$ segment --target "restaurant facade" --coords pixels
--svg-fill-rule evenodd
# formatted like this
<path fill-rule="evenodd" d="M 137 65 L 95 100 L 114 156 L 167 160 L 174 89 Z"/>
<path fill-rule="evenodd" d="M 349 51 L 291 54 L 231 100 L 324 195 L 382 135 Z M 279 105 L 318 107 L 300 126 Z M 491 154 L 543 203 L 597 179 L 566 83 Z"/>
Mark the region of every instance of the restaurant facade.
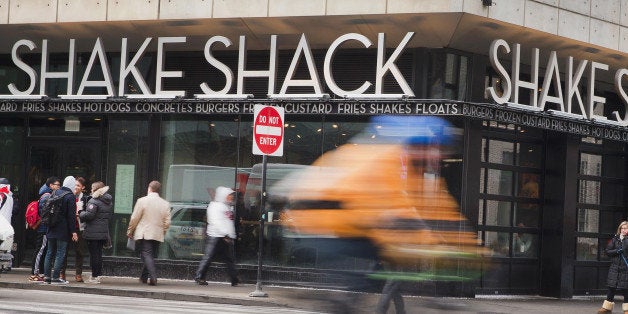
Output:
<path fill-rule="evenodd" d="M 264 228 L 264 282 L 306 285 L 331 284 L 336 271 L 369 271 L 373 260 L 328 255 L 284 239 L 280 221 L 282 208 L 259 208 L 262 157 L 252 154 L 254 105 L 280 106 L 285 110 L 283 156 L 268 157 L 267 184 L 272 184 L 370 129 L 370 118 L 377 115 L 440 116 L 450 121 L 456 139 L 438 174 L 444 178 L 461 211 L 477 231 L 480 244 L 490 249 L 482 275 L 471 282 L 441 284 L 427 281 L 416 286 L 419 295 L 529 294 L 565 298 L 604 293 L 609 260 L 603 250 L 620 222 L 627 219 L 628 91 L 628 2 L 623 0 L 578 2 L 521 0 L 465 1 L 356 1 L 126 1 L 8 1 L 5 20 L 0 19 L 0 177 L 8 177 L 21 212 L 13 217 L 16 236 L 15 266 L 29 265 L 33 250 L 33 232 L 24 228 L 23 210 L 49 176 L 83 176 L 88 182 L 105 181 L 114 199 L 114 215 L 110 226 L 113 248 L 106 251 L 106 273 L 132 275 L 139 258 L 125 248 L 127 226 L 134 202 L 146 193 L 147 182 L 158 179 L 163 185 L 162 196 L 171 202 L 173 223 L 160 250 L 159 261 L 165 276 L 189 280 L 202 253 L 203 214 L 214 188 L 223 184 L 238 190 L 238 231 L 237 258 L 244 281 L 255 281 L 260 214 L 275 212 Z"/>

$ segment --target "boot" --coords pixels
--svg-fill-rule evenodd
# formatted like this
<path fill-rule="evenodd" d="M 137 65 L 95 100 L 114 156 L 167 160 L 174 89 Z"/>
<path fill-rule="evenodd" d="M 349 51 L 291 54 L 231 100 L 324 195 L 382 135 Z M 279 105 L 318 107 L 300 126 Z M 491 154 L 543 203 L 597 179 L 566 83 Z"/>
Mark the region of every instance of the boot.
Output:
<path fill-rule="evenodd" d="M 622 305 L 622 309 L 624 314 L 628 314 L 628 303 L 623 303 Z"/>
<path fill-rule="evenodd" d="M 602 307 L 596 312 L 599 314 L 606 314 L 611 313 L 613 309 L 614 303 L 607 300 L 606 299 L 603 303 Z M 624 303 L 622 307 L 624 307 L 625 304 Z"/>

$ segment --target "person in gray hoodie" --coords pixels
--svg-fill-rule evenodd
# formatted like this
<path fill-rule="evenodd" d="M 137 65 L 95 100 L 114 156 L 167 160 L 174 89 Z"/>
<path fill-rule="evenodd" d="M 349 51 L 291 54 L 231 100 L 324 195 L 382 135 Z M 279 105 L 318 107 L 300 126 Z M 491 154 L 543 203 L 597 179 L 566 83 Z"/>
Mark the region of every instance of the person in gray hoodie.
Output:
<path fill-rule="evenodd" d="M 235 215 L 233 204 L 235 191 L 229 188 L 220 186 L 216 188 L 215 198 L 211 201 L 207 209 L 207 234 L 205 251 L 196 273 L 195 278 L 195 282 L 199 285 L 208 285 L 205 277 L 213 256 L 217 248 L 221 245 L 226 249 L 225 256 L 227 267 L 227 271 L 230 277 L 232 286 L 236 286 L 239 282 L 235 267 L 234 242 L 236 238 L 234 219 Z"/>
<path fill-rule="evenodd" d="M 79 217 L 81 222 L 85 223 L 85 227 L 83 232 L 83 236 L 86 241 L 90 255 L 90 263 L 92 274 L 90 278 L 87 282 L 96 284 L 100 283 L 100 277 L 102 273 L 102 255 L 103 247 L 109 238 L 109 221 L 112 214 L 112 196 L 108 193 L 109 187 L 99 180 L 91 185 L 92 196 L 84 210 L 79 210 Z"/>

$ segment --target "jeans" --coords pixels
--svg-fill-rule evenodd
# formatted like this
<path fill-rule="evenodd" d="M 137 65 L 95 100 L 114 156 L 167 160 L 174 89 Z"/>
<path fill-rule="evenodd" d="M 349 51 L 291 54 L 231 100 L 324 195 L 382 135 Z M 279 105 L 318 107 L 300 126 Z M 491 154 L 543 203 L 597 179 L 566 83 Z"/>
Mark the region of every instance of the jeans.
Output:
<path fill-rule="evenodd" d="M 155 240 L 146 240 L 142 239 L 140 240 L 136 240 L 136 244 L 140 250 L 140 256 L 143 263 L 144 264 L 142 270 L 140 278 L 145 279 L 151 278 L 156 281 L 157 277 L 156 268 L 154 260 L 158 251 L 159 246 L 160 242 Z"/>
<path fill-rule="evenodd" d="M 209 267 L 211 263 L 211 260 L 219 246 L 222 245 L 226 248 L 225 256 L 228 275 L 229 275 L 232 282 L 237 281 L 237 273 L 235 267 L 235 260 L 234 239 L 228 242 L 224 240 L 227 238 L 219 237 L 212 237 L 206 236 L 206 245 L 205 249 L 204 254 L 197 270 L 195 277 L 196 280 L 204 280 Z"/>
<path fill-rule="evenodd" d="M 92 273 L 91 277 L 98 277 L 102 275 L 102 258 L 103 246 L 106 240 L 87 240 L 88 247 L 90 256 L 90 264 Z"/>
<path fill-rule="evenodd" d="M 44 273 L 45 277 L 55 279 L 59 279 L 61 267 L 63 266 L 65 258 L 65 253 L 67 248 L 68 242 L 58 239 L 48 239 L 48 248 L 47 250 L 44 268 Z M 53 261 L 54 258 L 54 269 L 51 277 L 51 272 Z"/>

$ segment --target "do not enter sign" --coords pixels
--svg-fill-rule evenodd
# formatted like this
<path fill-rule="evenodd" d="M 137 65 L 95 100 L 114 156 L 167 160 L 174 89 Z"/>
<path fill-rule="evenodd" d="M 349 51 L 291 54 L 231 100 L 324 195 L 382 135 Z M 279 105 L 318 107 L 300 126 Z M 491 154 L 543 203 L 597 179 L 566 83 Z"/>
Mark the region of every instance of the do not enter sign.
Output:
<path fill-rule="evenodd" d="M 284 118 L 284 107 L 278 107 L 259 105 L 254 105 L 254 125 L 253 134 L 254 138 L 253 145 L 253 154 L 260 155 L 279 156 L 283 156 Z"/>

